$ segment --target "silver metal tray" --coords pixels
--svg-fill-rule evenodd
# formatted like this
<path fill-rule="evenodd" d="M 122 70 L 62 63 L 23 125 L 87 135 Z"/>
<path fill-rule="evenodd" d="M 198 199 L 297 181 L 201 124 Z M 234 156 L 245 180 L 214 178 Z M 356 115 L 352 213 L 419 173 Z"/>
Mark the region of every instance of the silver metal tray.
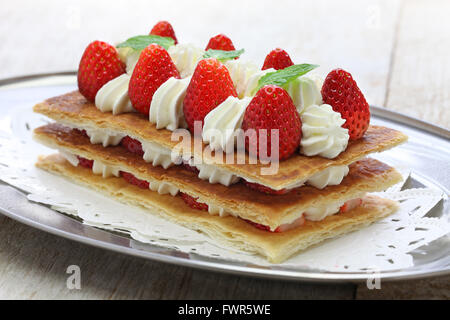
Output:
<path fill-rule="evenodd" d="M 74 219 L 57 212 L 45 206 L 29 202 L 21 191 L 0 182 L 0 212 L 7 216 L 20 222 L 47 232 L 73 240 L 98 247 L 148 259 L 191 267 L 229 273 L 278 279 L 317 282 L 340 282 L 361 281 L 367 278 L 367 273 L 338 273 L 286 268 L 277 266 L 269 267 L 255 266 L 221 260 L 214 260 L 144 244 L 124 236 L 87 226 Z M 412 173 L 408 183 L 413 186 L 424 186 L 441 190 L 447 195 L 446 199 L 433 210 L 429 215 L 450 217 L 449 202 L 448 198 L 450 186 L 450 131 L 440 127 L 381 108 L 372 106 L 372 123 L 388 126 L 402 131 L 409 135 L 409 142 L 392 150 L 381 154 L 376 157 L 393 165 L 402 165 L 411 168 Z M 76 89 L 75 72 L 63 72 L 61 73 L 36 75 L 0 80 L 0 124 L 6 117 L 21 117 L 13 110 L 27 107 L 31 108 L 38 101 Z M 386 272 L 381 272 L 380 276 L 383 281 L 418 278 L 439 275 L 450 274 L 450 236 L 449 235 L 413 252 L 414 267 Z M 24 129 L 10 128 L 14 131 Z"/>

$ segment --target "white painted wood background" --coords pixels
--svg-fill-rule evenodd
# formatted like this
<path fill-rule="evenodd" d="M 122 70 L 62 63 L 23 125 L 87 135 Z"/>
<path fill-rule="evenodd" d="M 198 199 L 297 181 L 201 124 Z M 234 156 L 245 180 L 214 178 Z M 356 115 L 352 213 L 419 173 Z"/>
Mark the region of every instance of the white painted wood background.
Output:
<path fill-rule="evenodd" d="M 320 64 L 319 72 L 325 75 L 331 68 L 341 67 L 351 72 L 370 103 L 408 114 L 450 129 L 450 1 L 401 0 L 339 1 L 230 0 L 224 1 L 106 1 L 32 1 L 17 0 L 0 5 L 0 78 L 47 72 L 75 70 L 85 46 L 94 39 L 115 43 L 134 35 L 148 33 L 155 22 L 162 19 L 168 20 L 173 24 L 179 41 L 193 43 L 203 48 L 211 36 L 221 32 L 229 35 L 237 48 L 246 48 L 245 57 L 261 64 L 267 52 L 276 47 L 284 48 L 296 63 L 308 62 Z M 0 298 L 38 299 L 43 298 L 67 299 L 164 298 L 274 298 L 292 299 L 309 298 L 450 298 L 450 278 L 437 278 L 418 281 L 382 284 L 382 290 L 370 291 L 363 285 L 316 285 L 254 279 L 199 271 L 142 260 L 82 245 L 35 230 L 0 216 Z M 66 267 L 71 264 L 80 265 L 82 273 L 82 290 L 68 290 L 66 286 Z"/>

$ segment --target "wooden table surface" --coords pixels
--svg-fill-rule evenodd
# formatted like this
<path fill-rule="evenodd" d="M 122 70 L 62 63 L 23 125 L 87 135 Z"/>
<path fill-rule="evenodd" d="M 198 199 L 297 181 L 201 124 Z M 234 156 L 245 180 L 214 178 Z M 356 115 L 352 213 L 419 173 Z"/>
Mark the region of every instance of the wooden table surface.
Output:
<path fill-rule="evenodd" d="M 223 33 L 229 35 L 238 48 L 245 48 L 247 58 L 261 64 L 266 53 L 276 47 L 284 48 L 296 63 L 307 62 L 321 64 L 319 72 L 325 75 L 331 68 L 341 67 L 351 72 L 370 103 L 408 114 L 450 129 L 450 1 L 377 1 L 254 1 L 228 0 L 224 6 L 222 1 L 127 1 L 125 10 L 123 3 L 108 1 L 29 1 L 17 0 L 3 4 L 0 13 L 0 34 L 3 48 L 0 52 L 0 78 L 29 74 L 76 69 L 84 47 L 95 38 L 115 43 L 133 35 L 146 33 L 157 20 L 165 19 L 172 22 L 180 42 L 190 42 L 204 47 L 212 34 Z M 359 299 L 382 298 L 450 298 L 450 276 L 412 281 L 381 283 L 381 290 L 368 290 L 365 284 L 313 284 L 257 279 L 201 271 L 139 259 L 95 248 L 57 237 L 23 225 L 0 215 L 0 298 L 37 299 L 68 299 L 73 298 L 92 299 L 179 298 L 288 299 L 319 298 Z M 81 270 L 81 290 L 69 290 L 66 285 L 68 265 L 79 265 Z"/>

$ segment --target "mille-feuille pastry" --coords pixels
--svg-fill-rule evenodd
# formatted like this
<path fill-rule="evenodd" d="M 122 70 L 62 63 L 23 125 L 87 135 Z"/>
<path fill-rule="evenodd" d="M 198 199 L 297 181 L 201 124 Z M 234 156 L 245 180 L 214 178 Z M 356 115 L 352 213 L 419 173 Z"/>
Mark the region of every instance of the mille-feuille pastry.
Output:
<path fill-rule="evenodd" d="M 163 21 L 153 29 L 163 33 L 134 37 L 115 47 L 99 41 L 92 42 L 83 53 L 78 72 L 78 91 L 49 99 L 35 106 L 34 111 L 47 116 L 56 122 L 36 129 L 33 135 L 38 142 L 57 150 L 59 154 L 39 158 L 36 166 L 109 195 L 128 204 L 142 206 L 157 214 L 239 249 L 261 254 L 273 262 L 283 261 L 298 251 L 329 238 L 359 229 L 394 212 L 397 206 L 395 202 L 368 194 L 383 190 L 402 180 L 400 174 L 388 165 L 366 157 L 371 153 L 387 150 L 405 141 L 407 137 L 394 129 L 369 125 L 369 106 L 350 74 L 340 69 L 332 70 L 325 80 L 306 74 L 317 66 L 308 64 L 294 65 L 286 52 L 280 49 L 273 50 L 266 58 L 262 70 L 240 59 L 243 50 L 235 50 L 231 40 L 223 35 L 213 37 L 204 51 L 191 45 L 177 44 L 171 25 Z"/>

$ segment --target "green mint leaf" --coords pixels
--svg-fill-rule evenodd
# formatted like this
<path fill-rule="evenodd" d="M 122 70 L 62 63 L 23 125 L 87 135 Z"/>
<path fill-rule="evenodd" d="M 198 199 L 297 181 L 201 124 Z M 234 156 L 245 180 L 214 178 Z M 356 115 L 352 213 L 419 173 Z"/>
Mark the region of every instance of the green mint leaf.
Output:
<path fill-rule="evenodd" d="M 135 50 L 142 50 L 146 48 L 150 43 L 155 43 L 163 47 L 167 50 L 170 46 L 174 45 L 175 41 L 169 37 L 163 37 L 155 35 L 140 35 L 128 39 L 124 42 L 121 43 L 116 46 L 118 48 L 123 48 L 127 47 L 131 48 Z"/>
<path fill-rule="evenodd" d="M 293 65 L 284 69 L 278 70 L 277 71 L 268 73 L 259 79 L 257 90 L 261 88 L 266 85 L 271 85 L 269 84 L 276 85 L 282 87 L 286 86 L 287 84 L 300 76 L 305 74 L 314 69 L 318 67 L 318 65 L 310 64 L 300 64 L 296 65 Z"/>
<path fill-rule="evenodd" d="M 228 51 L 220 50 L 209 49 L 204 53 L 203 58 L 216 58 L 216 59 L 221 61 L 233 59 L 240 56 L 240 55 L 244 53 L 244 49 Z"/>

